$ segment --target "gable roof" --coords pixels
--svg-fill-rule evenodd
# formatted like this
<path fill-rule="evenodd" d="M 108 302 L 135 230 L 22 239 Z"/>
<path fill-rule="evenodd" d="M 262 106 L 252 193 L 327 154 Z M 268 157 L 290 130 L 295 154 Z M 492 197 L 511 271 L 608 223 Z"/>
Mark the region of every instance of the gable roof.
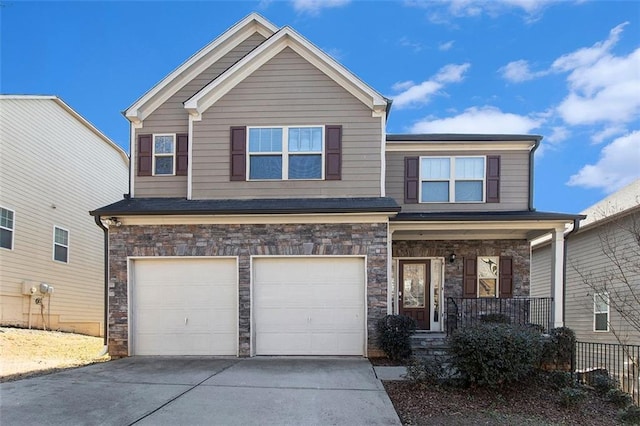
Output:
<path fill-rule="evenodd" d="M 0 95 L 0 100 L 6 99 L 7 100 L 49 100 L 54 102 L 80 123 L 88 129 L 112 148 L 120 155 L 127 167 L 129 163 L 129 158 L 126 152 L 118 145 L 98 129 L 90 122 L 57 96 L 51 95 Z"/>
<path fill-rule="evenodd" d="M 617 216 L 640 206 L 640 179 L 637 179 L 619 190 L 610 195 L 584 210 L 582 214 L 587 215 L 586 219 L 581 221 L 581 228 L 593 224 L 610 219 L 614 216 Z"/>
<path fill-rule="evenodd" d="M 153 87 L 123 112 L 126 118 L 135 123 L 141 122 L 163 103 L 194 78 L 226 54 L 248 38 L 257 32 L 267 38 L 274 34 L 279 29 L 257 13 L 252 13 L 234 25 L 210 43 L 193 55 Z"/>
<path fill-rule="evenodd" d="M 287 26 L 281 29 L 195 94 L 183 104 L 190 114 L 197 116 L 201 114 L 238 84 L 287 47 L 290 48 L 312 64 L 366 105 L 375 113 L 386 114 L 391 102 L 365 83 L 344 67 L 291 28 Z"/>

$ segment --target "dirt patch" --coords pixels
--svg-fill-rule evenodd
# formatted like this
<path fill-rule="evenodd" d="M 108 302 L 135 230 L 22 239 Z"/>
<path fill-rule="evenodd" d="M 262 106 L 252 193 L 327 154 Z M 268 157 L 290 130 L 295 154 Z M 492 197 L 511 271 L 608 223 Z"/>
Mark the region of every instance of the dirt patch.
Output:
<path fill-rule="evenodd" d="M 109 355 L 101 355 L 103 348 L 103 338 L 62 332 L 22 329 L 16 328 L 0 327 L 0 382 L 4 382 L 47 373 L 71 367 L 76 367 L 109 360 Z"/>

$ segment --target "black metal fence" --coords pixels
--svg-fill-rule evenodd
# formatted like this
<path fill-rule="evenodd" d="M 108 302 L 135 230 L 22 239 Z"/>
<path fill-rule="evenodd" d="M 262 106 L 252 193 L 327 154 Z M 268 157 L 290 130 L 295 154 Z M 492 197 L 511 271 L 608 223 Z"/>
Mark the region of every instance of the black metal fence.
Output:
<path fill-rule="evenodd" d="M 543 332 L 552 329 L 552 318 L 553 298 L 458 298 L 448 297 L 446 311 L 446 330 L 448 334 L 459 328 L 473 325 L 490 319 L 495 321 L 502 319 L 511 323 L 521 325 L 534 324 L 540 327 Z"/>
<path fill-rule="evenodd" d="M 576 345 L 575 356 L 575 371 L 579 380 L 587 384 L 592 384 L 598 375 L 606 374 L 613 378 L 621 389 L 631 395 L 636 405 L 640 405 L 640 345 L 608 344 L 604 343 L 582 342 L 578 341 Z"/>

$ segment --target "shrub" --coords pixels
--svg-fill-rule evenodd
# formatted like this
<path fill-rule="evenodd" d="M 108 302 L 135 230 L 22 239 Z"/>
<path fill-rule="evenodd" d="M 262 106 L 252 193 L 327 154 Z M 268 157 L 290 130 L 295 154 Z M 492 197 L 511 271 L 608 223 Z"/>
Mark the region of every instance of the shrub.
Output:
<path fill-rule="evenodd" d="M 377 322 L 378 345 L 391 360 L 404 360 L 410 357 L 412 352 L 411 347 L 410 337 L 416 329 L 416 322 L 412 318 L 401 315 L 386 315 Z"/>
<path fill-rule="evenodd" d="M 452 367 L 447 357 L 436 356 L 432 358 L 421 358 L 413 357 L 407 368 L 407 372 L 405 377 L 409 380 L 416 382 L 420 382 L 445 385 L 455 385 L 458 374 Z"/>
<path fill-rule="evenodd" d="M 618 413 L 618 417 L 623 423 L 627 424 L 640 425 L 640 407 L 635 405 L 631 405 Z"/>
<path fill-rule="evenodd" d="M 608 393 L 609 391 L 617 388 L 617 382 L 613 377 L 609 376 L 606 370 L 596 370 L 590 379 L 589 383 L 599 394 L 603 395 Z"/>
<path fill-rule="evenodd" d="M 574 351 L 576 340 L 575 333 L 569 327 L 559 327 L 551 330 L 548 337 L 545 342 L 542 358 L 542 362 L 545 364 L 550 364 L 558 367 L 571 365 L 573 361 Z"/>
<path fill-rule="evenodd" d="M 472 384 L 491 386 L 496 386 L 506 382 L 516 381 L 530 374 L 539 364 L 542 348 L 542 338 L 540 334 L 528 328 L 502 324 L 481 323 L 479 325 L 459 330 L 450 338 L 453 365 Z"/>
<path fill-rule="evenodd" d="M 560 390 L 559 394 L 560 400 L 560 404 L 565 407 L 571 407 L 576 406 L 582 403 L 586 398 L 586 392 L 579 388 L 569 387 L 565 387 Z"/>
<path fill-rule="evenodd" d="M 632 404 L 633 402 L 632 396 L 618 388 L 613 389 L 609 389 L 605 396 L 606 400 L 610 402 L 616 406 L 622 408 L 624 408 Z"/>
<path fill-rule="evenodd" d="M 567 387 L 571 387 L 575 385 L 575 380 L 572 373 L 563 371 L 552 371 L 545 375 L 547 381 L 553 388 L 557 389 L 561 389 Z"/>
<path fill-rule="evenodd" d="M 509 324 L 511 323 L 511 319 L 508 315 L 500 313 L 494 313 L 490 314 L 482 315 L 480 318 L 482 322 L 491 323 Z"/>

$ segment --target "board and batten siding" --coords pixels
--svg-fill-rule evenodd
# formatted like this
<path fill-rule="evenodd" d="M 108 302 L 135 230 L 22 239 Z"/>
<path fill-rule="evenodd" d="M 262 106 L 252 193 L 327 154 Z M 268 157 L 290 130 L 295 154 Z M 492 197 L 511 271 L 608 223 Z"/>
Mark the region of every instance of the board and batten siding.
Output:
<path fill-rule="evenodd" d="M 201 121 L 194 122 L 193 159 L 193 199 L 313 197 L 371 197 L 380 196 L 382 118 L 372 116 L 371 110 L 343 88 L 291 49 L 286 48 L 231 90 L 204 113 Z M 342 171 L 341 180 L 323 181 L 314 180 L 268 181 L 230 181 L 230 126 L 292 126 L 296 125 L 342 125 Z"/>
<path fill-rule="evenodd" d="M 99 336 L 103 333 L 104 260 L 103 253 L 104 235 L 88 212 L 119 200 L 128 189 L 128 164 L 122 154 L 79 121 L 53 99 L 34 98 L 28 99 L 0 98 L 0 206 L 15 210 L 14 250 L 0 249 L 0 323 L 27 326 L 30 297 L 22 295 L 22 283 L 26 281 L 37 287 L 43 282 L 54 286 L 54 291 L 51 300 L 51 328 L 72 331 Z M 69 264 L 53 261 L 53 231 L 55 225 L 69 231 Z M 40 307 L 34 303 L 32 307 L 33 315 L 33 326 L 42 327 Z M 45 318 L 49 320 L 46 300 Z"/>
<path fill-rule="evenodd" d="M 633 220 L 640 221 L 640 214 L 637 210 L 634 215 L 628 215 L 611 226 L 604 224 L 590 227 L 568 238 L 566 276 L 566 296 L 565 319 L 566 325 L 575 330 L 578 340 L 606 343 L 618 343 L 612 332 L 593 332 L 593 296 L 594 290 L 585 284 L 578 271 L 586 275 L 591 273 L 600 274 L 611 272 L 616 272 L 614 264 L 605 253 L 600 239 L 603 234 L 612 241 L 615 248 L 617 259 L 628 258 L 628 262 L 622 262 L 626 265 L 625 273 L 634 290 L 636 297 L 640 295 L 640 272 L 637 268 L 640 260 L 632 258 L 632 253 L 637 253 L 638 243 L 629 231 Z M 624 324 L 618 313 L 610 309 L 610 321 L 613 327 L 624 335 L 628 335 L 628 343 L 640 345 L 640 332 L 636 330 L 624 330 Z M 624 289 L 624 284 L 617 282 L 614 286 L 619 289 Z M 624 292 L 630 296 L 631 292 Z"/>
<path fill-rule="evenodd" d="M 428 211 L 432 212 L 461 211 L 516 211 L 527 210 L 529 205 L 529 151 L 482 151 L 480 143 L 478 150 L 463 152 L 417 152 L 413 151 L 401 152 L 386 152 L 386 195 L 393 198 L 401 205 L 403 212 L 421 212 Z M 404 204 L 404 157 L 434 156 L 468 156 L 478 155 L 499 155 L 501 159 L 500 180 L 500 203 L 428 203 Z"/>
<path fill-rule="evenodd" d="M 262 35 L 255 33 L 209 67 L 179 90 L 145 119 L 142 128 L 136 130 L 136 140 L 131 142 L 133 147 L 137 142 L 137 135 L 141 134 L 178 133 L 188 133 L 188 114 L 184 108 L 183 103 L 249 52 L 262 43 L 265 39 Z M 134 180 L 135 184 L 134 191 L 135 197 L 187 197 L 187 176 L 135 176 Z"/>

